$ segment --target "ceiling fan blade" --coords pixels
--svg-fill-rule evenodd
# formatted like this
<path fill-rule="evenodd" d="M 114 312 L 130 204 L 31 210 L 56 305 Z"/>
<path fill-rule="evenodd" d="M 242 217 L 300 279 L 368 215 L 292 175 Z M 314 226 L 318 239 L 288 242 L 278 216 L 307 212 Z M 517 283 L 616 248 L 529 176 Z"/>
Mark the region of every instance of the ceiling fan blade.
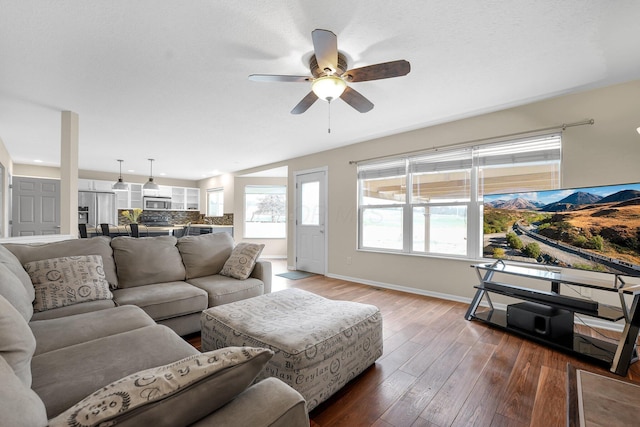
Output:
<path fill-rule="evenodd" d="M 355 90 L 347 86 L 346 88 L 340 97 L 342 99 L 348 104 L 361 113 L 365 113 L 373 109 L 374 105 L 365 97 Z"/>
<path fill-rule="evenodd" d="M 336 35 L 330 31 L 321 29 L 317 29 L 312 32 L 312 37 L 315 56 L 320 70 L 324 70 L 328 69 L 334 72 L 337 68 L 338 58 L 337 39 Z"/>
<path fill-rule="evenodd" d="M 305 112 L 318 98 L 315 93 L 311 91 L 297 104 L 291 112 L 291 114 L 300 114 Z"/>
<path fill-rule="evenodd" d="M 257 82 L 310 82 L 313 78 L 309 76 L 302 76 L 280 75 L 253 74 L 249 76 L 249 80 Z"/>
<path fill-rule="evenodd" d="M 350 82 L 357 82 L 383 79 L 403 76 L 409 73 L 411 68 L 409 62 L 405 60 L 398 60 L 389 62 L 371 65 L 346 71 L 342 76 L 345 79 Z"/>

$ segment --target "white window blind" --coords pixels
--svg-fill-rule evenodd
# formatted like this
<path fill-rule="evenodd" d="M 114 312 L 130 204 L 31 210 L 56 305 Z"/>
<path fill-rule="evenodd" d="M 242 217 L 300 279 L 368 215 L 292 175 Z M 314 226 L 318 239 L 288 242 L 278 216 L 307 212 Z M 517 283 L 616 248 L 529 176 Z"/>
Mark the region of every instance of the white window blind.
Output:
<path fill-rule="evenodd" d="M 358 164 L 358 248 L 400 253 L 441 254 L 474 258 L 481 256 L 482 194 L 560 188 L 561 134 L 557 133 L 469 147 L 446 149 L 409 156 L 402 156 Z"/>
<path fill-rule="evenodd" d="M 561 160 L 561 143 L 560 134 L 555 134 L 536 138 L 531 138 L 504 143 L 494 144 L 486 146 L 480 146 L 475 149 L 479 166 L 500 166 L 555 161 Z"/>

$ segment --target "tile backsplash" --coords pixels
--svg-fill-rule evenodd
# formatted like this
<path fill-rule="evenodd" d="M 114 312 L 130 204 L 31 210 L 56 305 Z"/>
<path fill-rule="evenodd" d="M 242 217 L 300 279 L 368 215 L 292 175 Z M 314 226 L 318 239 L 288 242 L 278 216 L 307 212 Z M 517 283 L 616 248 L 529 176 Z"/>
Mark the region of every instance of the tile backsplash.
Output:
<path fill-rule="evenodd" d="M 169 222 L 176 224 L 186 224 L 190 222 L 194 224 L 228 225 L 233 227 L 233 214 L 229 213 L 219 217 L 208 217 L 197 211 L 162 211 L 170 217 Z M 121 214 L 125 210 L 119 210 L 118 215 L 118 223 L 121 225 L 129 224 L 131 222 Z"/>

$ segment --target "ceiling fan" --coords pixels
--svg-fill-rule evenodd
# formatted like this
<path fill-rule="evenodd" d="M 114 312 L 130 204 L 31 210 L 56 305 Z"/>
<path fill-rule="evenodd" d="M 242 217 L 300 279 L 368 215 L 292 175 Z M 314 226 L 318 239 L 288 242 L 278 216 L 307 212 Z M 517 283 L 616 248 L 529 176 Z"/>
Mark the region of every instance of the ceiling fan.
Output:
<path fill-rule="evenodd" d="M 259 82 L 302 82 L 311 83 L 311 91 L 292 109 L 291 114 L 302 114 L 319 98 L 329 102 L 339 97 L 352 107 L 361 113 L 369 112 L 375 106 L 366 98 L 354 89 L 350 87 L 349 83 L 375 80 L 403 76 L 410 72 L 410 63 L 405 60 L 400 60 L 376 64 L 348 70 L 346 58 L 337 48 L 337 37 L 332 31 L 317 29 L 312 32 L 314 52 L 309 61 L 309 66 L 312 76 L 272 75 L 262 74 L 253 74 L 249 76 L 249 80 Z"/>

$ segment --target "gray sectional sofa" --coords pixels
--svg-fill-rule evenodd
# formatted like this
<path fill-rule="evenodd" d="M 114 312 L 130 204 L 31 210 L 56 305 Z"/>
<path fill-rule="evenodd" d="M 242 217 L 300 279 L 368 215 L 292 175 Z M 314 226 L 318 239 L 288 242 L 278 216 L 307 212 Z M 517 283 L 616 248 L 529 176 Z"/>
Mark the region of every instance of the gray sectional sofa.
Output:
<path fill-rule="evenodd" d="M 272 272 L 270 262 L 257 260 L 249 278 L 241 280 L 219 274 L 234 249 L 234 239 L 227 232 L 197 236 L 186 236 L 179 239 L 172 236 L 146 238 L 116 237 L 112 239 L 103 236 L 86 239 L 78 239 L 42 244 L 4 244 L 18 259 L 22 265 L 35 261 L 61 257 L 88 255 L 97 255 L 102 257 L 105 275 L 113 294 L 113 299 L 102 299 L 38 312 L 34 314 L 33 320 L 48 319 L 122 305 L 135 305 L 141 308 L 156 322 L 168 326 L 181 336 L 200 331 L 200 313 L 207 308 L 271 292 L 271 280 Z"/>
<path fill-rule="evenodd" d="M 246 280 L 220 275 L 236 252 L 232 238 L 224 233 L 176 239 L 169 236 L 135 239 L 126 237 L 81 239 L 35 245 L 0 244 L 0 419 L 3 425 L 26 426 L 99 425 L 103 422 L 126 426 L 230 425 L 309 426 L 305 402 L 300 394 L 279 380 L 272 378 L 250 385 L 274 353 L 266 349 L 233 346 L 201 354 L 178 335 L 199 331 L 200 312 L 205 308 L 270 292 L 271 265 L 259 260 Z M 93 294 L 84 288 L 62 287 L 52 294 L 43 293 L 38 281 L 40 276 L 54 281 L 59 279 L 54 272 L 63 270 L 71 278 L 91 282 L 94 286 Z M 72 295 L 78 301 L 72 304 L 60 303 Z M 77 269 L 67 270 L 67 260 Z"/>

